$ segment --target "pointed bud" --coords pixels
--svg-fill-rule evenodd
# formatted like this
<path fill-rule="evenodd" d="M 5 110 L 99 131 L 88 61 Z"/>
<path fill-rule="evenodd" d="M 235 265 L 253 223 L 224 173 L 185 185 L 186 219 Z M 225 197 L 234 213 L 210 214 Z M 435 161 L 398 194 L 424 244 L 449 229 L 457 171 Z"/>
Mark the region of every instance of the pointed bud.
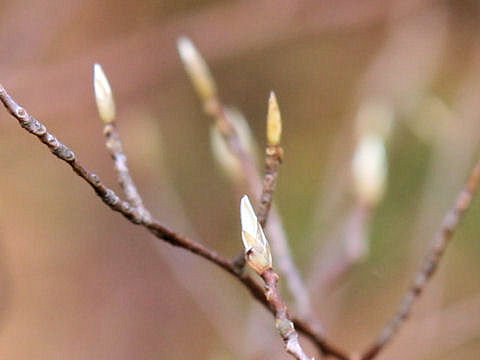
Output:
<path fill-rule="evenodd" d="M 280 142 L 282 131 L 282 127 L 281 116 L 277 100 L 274 92 L 272 91 L 270 95 L 268 107 L 267 124 L 267 136 L 268 144 L 272 146 L 277 146 Z"/>
<path fill-rule="evenodd" d="M 185 69 L 191 80 L 195 89 L 203 101 L 207 102 L 216 96 L 216 86 L 207 64 L 190 39 L 184 37 L 180 37 L 177 42 L 177 48 Z"/>
<path fill-rule="evenodd" d="M 112 91 L 110 85 L 106 76 L 100 64 L 96 63 L 94 66 L 94 89 L 97 106 L 100 117 L 104 123 L 110 123 L 114 121 L 115 117 L 115 106 Z"/>
<path fill-rule="evenodd" d="M 272 267 L 272 260 L 269 245 L 262 228 L 258 222 L 257 217 L 249 200 L 248 196 L 244 195 L 241 200 L 240 210 L 242 229 L 242 239 L 245 249 L 246 262 L 260 275 L 266 270 Z"/>
<path fill-rule="evenodd" d="M 361 138 L 353 159 L 352 168 L 355 188 L 358 197 L 362 201 L 370 205 L 376 205 L 382 198 L 384 191 L 387 173 L 387 163 L 385 147 L 383 140 L 380 136 L 370 135 L 366 135 Z"/>

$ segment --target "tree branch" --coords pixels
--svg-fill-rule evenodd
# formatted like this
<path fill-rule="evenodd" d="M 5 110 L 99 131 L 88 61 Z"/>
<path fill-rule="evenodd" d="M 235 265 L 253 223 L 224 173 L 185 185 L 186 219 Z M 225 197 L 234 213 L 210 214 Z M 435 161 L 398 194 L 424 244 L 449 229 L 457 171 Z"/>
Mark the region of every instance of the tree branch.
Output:
<path fill-rule="evenodd" d="M 283 158 L 283 149 L 280 144 L 280 140 L 282 131 L 282 122 L 279 107 L 274 92 L 271 92 L 269 102 L 267 120 L 267 137 L 268 143 L 266 148 L 265 169 L 262 191 L 260 197 L 258 215 L 258 220 L 263 229 L 266 224 L 271 206 L 272 206 L 273 196 L 278 175 L 278 170 Z"/>
<path fill-rule="evenodd" d="M 376 357 L 381 350 L 391 341 L 401 326 L 409 317 L 413 306 L 415 302 L 420 296 L 431 278 L 437 269 L 443 254 L 448 244 L 452 238 L 460 222 L 469 208 L 473 197 L 478 187 L 480 180 L 480 159 L 472 171 L 465 187 L 459 195 L 454 206 L 446 215 L 441 226 L 440 230 L 435 237 L 419 271 L 416 275 L 410 287 L 404 296 L 399 308 L 397 312 L 383 330 L 378 338 L 364 353 L 361 357 L 361 360 L 370 360 Z"/>
<path fill-rule="evenodd" d="M 139 212 L 141 217 L 147 219 L 151 219 L 151 216 L 149 212 L 145 207 L 141 196 L 138 191 L 127 164 L 127 157 L 123 150 L 122 142 L 116 128 L 115 122 L 104 124 L 103 132 L 106 139 L 106 147 L 111 156 L 111 157 L 114 162 L 114 169 L 117 174 L 117 179 L 123 191 L 128 202 Z"/>
<path fill-rule="evenodd" d="M 218 94 L 217 87 L 206 62 L 190 40 L 182 36 L 178 41 L 178 50 L 186 71 L 194 87 L 202 102 L 205 113 L 213 118 L 217 127 L 224 138 L 232 154 L 238 159 L 251 193 L 262 194 L 262 183 L 260 173 L 255 164 L 254 158 L 248 153 L 248 149 L 244 147 L 232 121 L 229 117 L 225 107 Z M 271 216 L 271 223 L 267 230 L 270 234 L 272 249 L 278 264 L 279 272 L 285 277 L 288 288 L 299 312 L 315 321 L 307 289 L 292 258 L 287 239 L 279 216 L 274 207 Z M 245 264 L 243 254 L 238 254 L 233 261 L 236 267 L 241 270 Z M 265 198 L 265 206 L 272 199 Z M 321 324 L 315 325 L 321 332 Z M 263 221 L 266 221 L 267 208 L 265 214 Z M 273 181 L 272 186 L 270 196 L 273 192 Z"/>
<path fill-rule="evenodd" d="M 70 165 L 75 173 L 90 185 L 95 192 L 108 207 L 121 214 L 131 222 L 144 227 L 158 238 L 174 246 L 180 247 L 213 263 L 232 275 L 248 289 L 253 297 L 273 312 L 269 306 L 262 287 L 251 277 L 237 269 L 231 260 L 225 258 L 214 251 L 202 245 L 169 229 L 156 220 L 147 218 L 127 202 L 120 199 L 115 192 L 104 185 L 98 176 L 87 169 L 79 162 L 72 150 L 58 140 L 55 136 L 48 132 L 45 126 L 32 116 L 12 98 L 0 83 L 0 100 L 11 115 L 18 120 L 19 124 L 27 131 L 38 138 L 41 142 L 47 146 L 56 157 Z M 340 360 L 348 360 L 349 356 L 335 346 L 331 344 L 306 320 L 293 318 L 294 325 L 319 348 L 322 353 L 332 356 Z"/>
<path fill-rule="evenodd" d="M 275 316 L 275 325 L 284 342 L 285 350 L 298 360 L 315 360 L 306 355 L 298 340 L 298 335 L 294 327 L 293 322 L 288 318 L 287 307 L 280 295 L 278 289 L 278 283 L 279 277 L 272 268 L 270 268 L 263 272 L 261 275 L 265 282 L 266 286 L 265 292 L 266 298 Z"/>

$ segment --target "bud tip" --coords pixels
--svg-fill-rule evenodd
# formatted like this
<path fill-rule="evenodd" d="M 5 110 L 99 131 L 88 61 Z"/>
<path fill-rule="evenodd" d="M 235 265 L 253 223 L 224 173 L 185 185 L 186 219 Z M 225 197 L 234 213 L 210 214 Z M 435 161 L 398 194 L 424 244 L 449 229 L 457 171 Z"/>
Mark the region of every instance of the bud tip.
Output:
<path fill-rule="evenodd" d="M 115 115 L 115 106 L 113 98 L 112 90 L 108 80 L 100 64 L 96 63 L 94 65 L 94 91 L 98 110 L 100 117 L 104 123 L 110 123 L 114 121 Z"/>
<path fill-rule="evenodd" d="M 177 41 L 177 48 L 181 59 L 195 89 L 203 101 L 208 101 L 216 96 L 216 85 L 205 61 L 191 40 L 184 36 L 180 36 Z"/>
<path fill-rule="evenodd" d="M 278 145 L 280 142 L 282 131 L 282 127 L 281 116 L 277 100 L 274 92 L 272 91 L 270 94 L 268 107 L 267 122 L 267 140 L 269 145 L 274 146 Z"/>

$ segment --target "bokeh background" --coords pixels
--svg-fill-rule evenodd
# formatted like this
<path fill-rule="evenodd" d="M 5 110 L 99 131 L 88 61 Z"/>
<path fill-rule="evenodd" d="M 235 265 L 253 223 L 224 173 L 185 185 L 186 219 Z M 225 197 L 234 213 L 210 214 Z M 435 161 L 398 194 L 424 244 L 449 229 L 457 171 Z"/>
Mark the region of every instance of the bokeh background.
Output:
<path fill-rule="evenodd" d="M 360 350 L 373 340 L 395 310 L 445 212 L 452 204 L 478 154 L 480 134 L 480 4 L 473 0 L 365 0 L 277 1 L 273 0 L 209 1 L 18 0 L 0 2 L 0 82 L 110 186 L 118 189 L 96 112 L 92 86 L 92 63 L 101 62 L 113 86 L 119 115 L 119 125 L 132 172 L 149 209 L 166 224 L 231 257 L 241 250 L 238 209 L 240 195 L 218 166 L 210 151 L 209 128 L 212 120 L 205 116 L 176 53 L 176 38 L 187 34 L 207 58 L 223 99 L 243 112 L 261 149 L 264 145 L 266 103 L 270 89 L 276 91 L 283 115 L 285 157 L 275 198 L 298 266 L 310 286 L 313 302 L 331 340 L 351 351 Z M 287 359 L 270 317 L 238 283 L 212 265 L 158 241 L 104 206 L 88 187 L 2 110 L 0 117 L 0 359 Z M 480 224 L 480 203 L 477 199 L 449 248 L 438 273 L 398 337 L 379 358 L 386 359 L 478 359 L 480 352 Z M 351 191 L 350 165 L 355 142 L 355 123 L 362 105 L 380 102 L 396 119 L 387 146 L 389 164 L 388 191 L 373 216 L 369 232 L 370 254 L 328 291 L 320 291 L 311 274 L 332 247 L 342 243 L 344 222 L 355 203 Z M 303 339 L 309 352 L 314 348 Z"/>

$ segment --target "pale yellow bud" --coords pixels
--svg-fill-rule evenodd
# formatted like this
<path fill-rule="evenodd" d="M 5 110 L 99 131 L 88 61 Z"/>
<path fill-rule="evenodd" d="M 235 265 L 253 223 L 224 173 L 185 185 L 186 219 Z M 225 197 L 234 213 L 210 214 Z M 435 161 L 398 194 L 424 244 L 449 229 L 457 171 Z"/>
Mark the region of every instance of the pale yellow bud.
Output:
<path fill-rule="evenodd" d="M 113 98 L 112 90 L 109 83 L 107 78 L 100 64 L 96 63 L 94 66 L 94 89 L 97 106 L 100 117 L 104 123 L 110 123 L 114 121 L 115 117 L 115 106 Z"/>
<path fill-rule="evenodd" d="M 262 228 L 258 221 L 257 217 L 247 195 L 244 195 L 241 200 L 240 210 L 242 230 L 242 239 L 245 250 L 246 261 L 252 269 L 260 275 L 266 270 L 272 267 L 272 259 L 269 245 Z"/>
<path fill-rule="evenodd" d="M 358 198 L 362 201 L 370 205 L 376 205 L 381 199 L 384 192 L 387 173 L 387 164 L 386 153 L 383 139 L 379 136 L 375 135 L 366 135 L 361 138 L 354 155 L 352 166 L 354 184 Z"/>
<path fill-rule="evenodd" d="M 270 95 L 268 107 L 267 124 L 267 140 L 269 145 L 275 146 L 279 144 L 280 142 L 282 131 L 282 127 L 281 116 L 277 100 L 274 92 L 272 91 Z"/>
<path fill-rule="evenodd" d="M 195 89 L 203 101 L 207 102 L 216 96 L 216 92 L 217 92 L 215 83 L 208 67 L 205 61 L 194 45 L 191 40 L 185 37 L 180 37 L 177 42 L 177 48 L 185 69 L 191 80 Z"/>

